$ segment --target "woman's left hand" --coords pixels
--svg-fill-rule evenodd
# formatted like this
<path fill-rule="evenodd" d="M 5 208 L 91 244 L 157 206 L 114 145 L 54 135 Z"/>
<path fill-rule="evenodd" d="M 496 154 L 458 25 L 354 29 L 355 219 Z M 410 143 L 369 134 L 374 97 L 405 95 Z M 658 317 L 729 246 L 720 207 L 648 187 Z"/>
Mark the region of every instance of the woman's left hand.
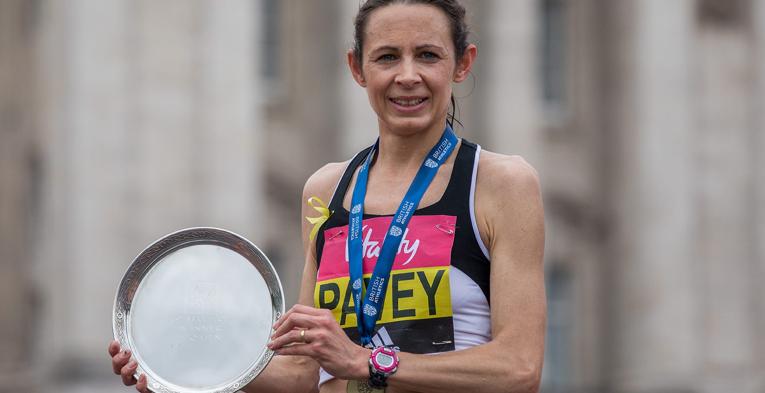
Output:
<path fill-rule="evenodd" d="M 350 380 L 366 379 L 369 375 L 368 368 L 368 361 L 371 351 L 352 342 L 339 325 L 330 311 L 297 304 L 282 316 L 274 325 L 275 331 L 268 346 L 279 355 L 298 355 L 311 357 L 319 363 L 323 369 L 338 378 Z"/>

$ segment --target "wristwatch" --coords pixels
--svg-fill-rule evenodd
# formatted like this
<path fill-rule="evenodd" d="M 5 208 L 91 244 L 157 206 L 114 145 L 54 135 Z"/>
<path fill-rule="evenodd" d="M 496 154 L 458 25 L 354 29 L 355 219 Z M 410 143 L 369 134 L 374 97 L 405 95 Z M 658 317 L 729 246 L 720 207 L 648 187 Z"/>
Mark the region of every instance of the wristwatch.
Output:
<path fill-rule="evenodd" d="M 371 353 L 369 361 L 369 386 L 376 388 L 383 388 L 387 386 L 386 379 L 396 372 L 399 364 L 399 360 L 396 352 L 393 348 L 385 347 L 376 347 Z"/>

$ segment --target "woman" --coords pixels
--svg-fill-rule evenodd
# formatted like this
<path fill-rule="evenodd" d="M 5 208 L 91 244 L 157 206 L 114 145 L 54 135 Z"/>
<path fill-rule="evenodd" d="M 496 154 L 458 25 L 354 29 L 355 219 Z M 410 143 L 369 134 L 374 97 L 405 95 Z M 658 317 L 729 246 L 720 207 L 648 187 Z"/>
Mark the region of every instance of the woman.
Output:
<path fill-rule="evenodd" d="M 306 183 L 303 198 L 327 200 L 333 215 L 319 227 L 317 238 L 311 238 L 312 224 L 303 222 L 303 240 L 306 257 L 299 303 L 278 320 L 270 347 L 278 353 L 263 373 L 244 389 L 248 392 L 323 392 L 369 391 L 369 385 L 391 392 L 537 392 L 543 359 L 545 308 L 542 258 L 544 237 L 542 204 L 536 172 L 521 158 L 485 152 L 472 143 L 457 138 L 451 131 L 448 112 L 452 96 L 452 84 L 467 79 L 478 50 L 466 41 L 465 10 L 456 0 L 367 0 L 357 14 L 354 47 L 347 54 L 350 70 L 357 83 L 366 89 L 379 124 L 379 142 L 347 162 L 329 164 L 317 171 Z M 147 392 L 145 376 L 133 379 L 136 363 L 113 342 L 109 347 L 115 373 L 121 374 L 125 384 Z M 310 201 L 303 206 L 304 217 L 312 214 Z"/>

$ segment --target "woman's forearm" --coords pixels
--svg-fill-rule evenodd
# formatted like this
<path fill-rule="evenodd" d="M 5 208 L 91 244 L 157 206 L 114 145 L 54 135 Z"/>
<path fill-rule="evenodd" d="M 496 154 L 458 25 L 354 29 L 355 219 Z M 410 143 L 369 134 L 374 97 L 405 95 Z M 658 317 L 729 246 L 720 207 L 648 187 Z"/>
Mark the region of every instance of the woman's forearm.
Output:
<path fill-rule="evenodd" d="M 538 391 L 541 374 L 541 360 L 536 360 L 533 355 L 527 356 L 517 353 L 513 353 L 512 349 L 502 346 L 496 341 L 465 350 L 432 355 L 421 355 L 404 353 L 400 354 L 400 365 L 398 371 L 388 379 L 388 385 L 404 390 L 411 390 L 424 393 L 433 392 L 449 392 L 524 393 L 534 393 Z"/>
<path fill-rule="evenodd" d="M 311 393 L 318 392 L 318 367 L 315 361 L 305 357 L 295 356 L 277 356 L 273 357 L 266 369 L 242 390 L 247 393 L 280 393 L 307 392 Z"/>

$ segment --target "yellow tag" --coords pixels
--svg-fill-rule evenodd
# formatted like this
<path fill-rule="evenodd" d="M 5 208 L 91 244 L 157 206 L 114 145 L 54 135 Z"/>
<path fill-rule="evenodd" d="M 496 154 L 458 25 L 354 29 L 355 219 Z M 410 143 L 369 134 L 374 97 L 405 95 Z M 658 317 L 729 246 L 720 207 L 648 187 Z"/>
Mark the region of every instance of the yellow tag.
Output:
<path fill-rule="evenodd" d="M 321 214 L 315 217 L 305 217 L 313 226 L 309 236 L 309 240 L 313 241 L 320 227 L 328 220 L 332 213 L 329 210 L 326 204 L 318 197 L 313 196 L 307 199 L 308 205 Z M 317 205 L 313 205 L 315 201 Z"/>

